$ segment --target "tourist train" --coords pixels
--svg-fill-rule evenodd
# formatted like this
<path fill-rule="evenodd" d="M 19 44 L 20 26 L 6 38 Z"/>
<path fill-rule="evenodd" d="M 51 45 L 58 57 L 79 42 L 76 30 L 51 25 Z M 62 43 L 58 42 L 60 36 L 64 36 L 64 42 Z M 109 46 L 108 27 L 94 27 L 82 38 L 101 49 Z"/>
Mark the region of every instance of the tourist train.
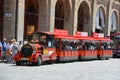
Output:
<path fill-rule="evenodd" d="M 41 66 L 40 65 L 44 62 L 64 62 L 69 61 L 82 60 L 86 60 L 91 59 L 89 60 L 98 59 L 107 59 L 112 57 L 112 53 L 111 44 L 112 40 L 109 39 L 104 37 L 104 34 L 98 33 L 93 33 L 93 36 L 89 37 L 87 32 L 76 32 L 76 35 L 68 35 L 68 31 L 67 30 L 63 30 L 55 29 L 53 33 L 51 32 L 35 32 L 30 35 L 28 39 L 29 42 L 22 47 L 21 51 L 20 51 L 15 55 L 14 60 L 16 61 L 16 65 L 20 65 L 25 62 L 29 62 L 35 65 Z"/>

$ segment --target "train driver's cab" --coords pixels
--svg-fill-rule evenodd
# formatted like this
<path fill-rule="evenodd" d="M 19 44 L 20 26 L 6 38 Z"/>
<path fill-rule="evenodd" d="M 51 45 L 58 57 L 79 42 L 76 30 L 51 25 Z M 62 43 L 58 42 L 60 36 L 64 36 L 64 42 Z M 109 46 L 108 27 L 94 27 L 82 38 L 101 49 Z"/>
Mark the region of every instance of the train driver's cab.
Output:
<path fill-rule="evenodd" d="M 32 44 L 39 44 L 43 47 L 46 48 L 50 48 L 54 47 L 54 35 L 53 34 L 49 34 L 41 32 L 36 32 L 32 33 L 32 34 L 29 39 L 30 44 L 32 40 L 33 41 Z"/>

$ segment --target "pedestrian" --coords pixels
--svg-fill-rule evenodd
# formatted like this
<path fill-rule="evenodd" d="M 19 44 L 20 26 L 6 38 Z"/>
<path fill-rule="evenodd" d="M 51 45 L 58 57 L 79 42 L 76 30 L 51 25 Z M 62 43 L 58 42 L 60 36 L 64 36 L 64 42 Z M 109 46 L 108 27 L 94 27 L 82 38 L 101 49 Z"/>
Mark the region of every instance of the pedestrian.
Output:
<path fill-rule="evenodd" d="M 7 45 L 6 58 L 6 62 L 10 63 L 9 62 L 11 63 L 12 59 L 12 52 L 13 54 L 12 50 L 13 44 L 11 39 Z"/>
<path fill-rule="evenodd" d="M 1 42 L 2 46 L 2 60 L 3 62 L 6 58 L 7 45 L 6 38 L 3 38 L 3 41 Z"/>
<path fill-rule="evenodd" d="M 14 62 L 14 57 L 18 52 L 19 50 L 17 41 L 14 39 L 11 41 L 13 42 L 12 53 L 12 62 Z"/>

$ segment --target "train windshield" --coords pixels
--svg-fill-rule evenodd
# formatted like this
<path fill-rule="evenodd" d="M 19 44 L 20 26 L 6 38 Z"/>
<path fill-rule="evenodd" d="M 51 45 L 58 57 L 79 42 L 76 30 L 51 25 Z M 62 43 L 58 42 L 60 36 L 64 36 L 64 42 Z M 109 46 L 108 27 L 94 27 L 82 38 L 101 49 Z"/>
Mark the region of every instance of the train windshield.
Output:
<path fill-rule="evenodd" d="M 33 33 L 31 36 L 30 42 L 31 41 L 33 41 L 31 40 L 36 41 L 36 40 L 39 41 L 41 43 L 45 44 L 47 39 L 47 35 L 46 34 L 38 33 Z"/>
<path fill-rule="evenodd" d="M 38 34 L 32 34 L 31 38 L 32 36 L 31 40 L 39 40 L 39 36 L 41 35 Z"/>
<path fill-rule="evenodd" d="M 28 41 L 40 41 L 38 42 L 44 46 L 51 47 L 53 47 L 54 40 L 54 36 L 53 35 L 49 35 L 44 33 L 34 33 L 31 35 L 31 39 Z"/>

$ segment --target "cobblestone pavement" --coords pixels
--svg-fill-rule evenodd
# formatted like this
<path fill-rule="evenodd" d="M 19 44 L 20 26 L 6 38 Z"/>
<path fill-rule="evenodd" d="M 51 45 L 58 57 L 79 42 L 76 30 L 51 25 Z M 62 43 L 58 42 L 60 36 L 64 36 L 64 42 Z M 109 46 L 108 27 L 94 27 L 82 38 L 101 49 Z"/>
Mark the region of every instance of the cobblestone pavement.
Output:
<path fill-rule="evenodd" d="M 86 61 L 78 62 L 62 63 L 51 64 L 39 66 L 25 66 L 27 65 L 21 66 L 17 66 L 14 64 L 10 64 L 0 63 L 0 80 L 120 80 L 120 59 L 111 59 L 107 60 L 100 60 Z"/>

